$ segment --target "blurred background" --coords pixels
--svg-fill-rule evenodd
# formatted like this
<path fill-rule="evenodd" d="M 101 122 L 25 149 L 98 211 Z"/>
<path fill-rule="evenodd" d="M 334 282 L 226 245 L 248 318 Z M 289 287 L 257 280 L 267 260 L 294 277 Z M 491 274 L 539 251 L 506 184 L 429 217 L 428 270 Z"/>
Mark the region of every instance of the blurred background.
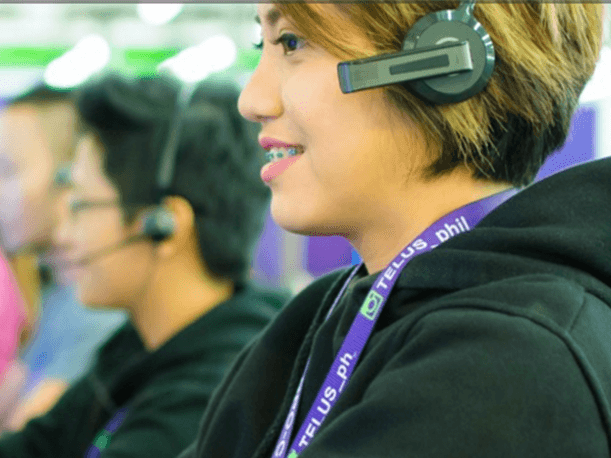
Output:
<path fill-rule="evenodd" d="M 0 103 L 23 93 L 40 81 L 59 88 L 76 86 L 98 71 L 109 68 L 132 74 L 153 74 L 161 67 L 170 68 L 178 77 L 186 81 L 200 80 L 211 74 L 222 75 L 244 85 L 257 65 L 259 54 L 252 46 L 260 41 L 260 27 L 254 22 L 255 4 L 136 4 L 132 3 L 40 4 L 2 3 L 0 7 Z M 334 269 L 359 262 L 358 256 L 347 242 L 338 237 L 303 237 L 290 234 L 278 228 L 268 215 L 264 231 L 258 245 L 252 272 L 255 279 L 265 284 L 286 287 L 296 293 L 315 278 Z M 609 32 L 611 19 L 607 14 L 605 43 L 596 72 L 583 94 L 580 107 L 574 118 L 569 138 L 565 146 L 550 158 L 539 174 L 539 179 L 581 162 L 611 155 L 611 41 Z"/>

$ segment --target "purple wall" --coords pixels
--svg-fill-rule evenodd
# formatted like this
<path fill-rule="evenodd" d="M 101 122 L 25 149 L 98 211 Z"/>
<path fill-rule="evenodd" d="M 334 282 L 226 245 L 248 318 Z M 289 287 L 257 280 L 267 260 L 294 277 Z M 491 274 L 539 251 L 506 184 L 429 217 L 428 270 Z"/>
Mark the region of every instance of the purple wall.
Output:
<path fill-rule="evenodd" d="M 341 237 L 337 236 L 331 237 L 307 237 L 307 257 L 306 266 L 307 270 L 312 276 L 317 277 L 340 267 L 353 264 L 353 255 L 358 256 L 349 243 Z"/>
<path fill-rule="evenodd" d="M 569 134 L 564 147 L 551 155 L 540 169 L 535 181 L 540 180 L 548 176 L 570 167 L 596 158 L 596 110 L 592 107 L 585 107 L 577 110 L 573 118 Z"/>

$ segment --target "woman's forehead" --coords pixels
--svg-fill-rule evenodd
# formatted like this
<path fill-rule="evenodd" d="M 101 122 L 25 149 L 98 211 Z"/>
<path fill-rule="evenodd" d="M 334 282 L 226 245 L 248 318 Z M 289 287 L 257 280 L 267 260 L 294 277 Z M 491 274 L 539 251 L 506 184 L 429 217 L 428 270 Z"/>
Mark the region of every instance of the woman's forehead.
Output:
<path fill-rule="evenodd" d="M 255 20 L 258 24 L 272 28 L 283 18 L 287 20 L 291 21 L 291 17 L 287 14 L 285 5 L 272 3 L 266 3 L 257 5 L 257 15 L 255 16 Z M 304 3 L 297 5 L 290 5 L 295 8 L 306 9 L 317 15 L 331 18 L 334 20 L 344 20 L 346 19 L 340 12 L 336 5 L 331 4 L 309 3 Z"/>
<path fill-rule="evenodd" d="M 255 17 L 255 21 L 263 26 L 271 28 L 275 27 L 280 20 L 284 19 L 293 22 L 289 12 L 288 14 L 286 10 L 286 5 L 271 4 L 260 4 L 257 8 L 257 14 Z M 296 8 L 304 10 L 308 10 L 316 15 L 332 18 L 334 20 L 345 19 L 339 13 L 339 11 L 335 5 L 331 4 L 303 3 L 302 4 L 294 5 L 288 10 L 293 10 Z"/>

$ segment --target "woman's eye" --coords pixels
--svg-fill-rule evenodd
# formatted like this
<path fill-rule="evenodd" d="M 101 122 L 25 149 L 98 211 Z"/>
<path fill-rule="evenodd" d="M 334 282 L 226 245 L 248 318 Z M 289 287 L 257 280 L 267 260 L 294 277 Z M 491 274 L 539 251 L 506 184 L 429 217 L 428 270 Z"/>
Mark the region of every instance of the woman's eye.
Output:
<path fill-rule="evenodd" d="M 297 50 L 302 48 L 305 44 L 305 40 L 291 33 L 285 33 L 271 43 L 275 45 L 282 44 L 284 50 L 284 54 L 287 55 Z"/>
<path fill-rule="evenodd" d="M 285 33 L 275 40 L 271 42 L 272 45 L 276 45 L 280 44 L 283 46 L 284 54 L 288 55 L 297 50 L 302 48 L 305 44 L 305 40 L 292 33 Z M 264 46 L 263 38 L 259 43 L 253 43 L 253 48 L 258 50 L 262 50 Z"/>

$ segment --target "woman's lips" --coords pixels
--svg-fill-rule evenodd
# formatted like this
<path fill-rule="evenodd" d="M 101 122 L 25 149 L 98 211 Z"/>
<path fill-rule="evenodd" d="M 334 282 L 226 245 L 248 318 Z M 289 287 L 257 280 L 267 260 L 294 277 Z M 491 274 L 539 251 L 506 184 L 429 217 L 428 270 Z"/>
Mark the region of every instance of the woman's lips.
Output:
<path fill-rule="evenodd" d="M 288 143 L 282 141 L 274 138 L 268 137 L 262 137 L 258 140 L 260 144 L 263 149 L 268 150 L 272 148 L 290 148 L 292 147 L 302 149 L 304 148 L 301 145 Z"/>
<path fill-rule="evenodd" d="M 280 175 L 288 168 L 302 157 L 303 154 L 298 154 L 298 155 L 285 158 L 275 162 L 271 162 L 265 165 L 261 170 L 261 177 L 263 181 L 267 183 Z"/>

